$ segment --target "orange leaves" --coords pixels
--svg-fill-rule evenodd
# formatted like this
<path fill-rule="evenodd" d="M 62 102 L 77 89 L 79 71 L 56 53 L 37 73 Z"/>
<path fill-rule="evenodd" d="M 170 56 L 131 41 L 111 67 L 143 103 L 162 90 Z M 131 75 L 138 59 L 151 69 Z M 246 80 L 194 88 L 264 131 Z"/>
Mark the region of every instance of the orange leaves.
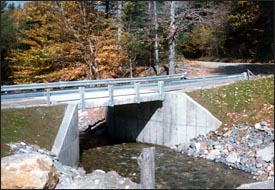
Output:
<path fill-rule="evenodd" d="M 39 44 L 35 41 L 27 39 L 23 39 L 21 38 L 19 39 L 20 43 L 25 44 L 31 46 L 39 46 Z"/>
<path fill-rule="evenodd" d="M 124 51 L 118 52 L 116 31 L 118 27 L 112 22 L 101 15 L 96 13 L 92 3 L 82 2 L 63 1 L 56 4 L 53 2 L 31 2 L 28 7 L 24 12 L 22 17 L 27 25 L 20 31 L 21 37 L 17 40 L 24 45 L 24 49 L 13 51 L 10 55 L 9 59 L 11 63 L 12 72 L 12 77 L 16 83 L 35 82 L 66 80 L 75 80 L 86 79 L 92 76 L 97 78 L 97 74 L 111 77 L 115 77 L 119 74 L 118 66 L 122 61 L 126 59 L 126 55 Z M 95 68 L 94 72 L 90 73 L 90 67 Z M 92 73 L 96 73 L 95 77 Z"/>

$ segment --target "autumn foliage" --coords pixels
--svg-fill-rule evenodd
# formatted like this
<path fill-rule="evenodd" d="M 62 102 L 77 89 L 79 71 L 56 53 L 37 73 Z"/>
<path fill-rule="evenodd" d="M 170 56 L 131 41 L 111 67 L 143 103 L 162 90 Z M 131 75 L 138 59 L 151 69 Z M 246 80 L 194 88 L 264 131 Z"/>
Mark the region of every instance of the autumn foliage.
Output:
<path fill-rule="evenodd" d="M 22 83 L 43 82 L 89 79 L 105 78 L 112 77 L 117 77 L 119 72 L 118 65 L 123 59 L 123 54 L 119 55 L 116 46 L 116 26 L 99 14 L 104 14 L 95 11 L 93 4 L 84 2 L 62 2 L 57 5 L 55 2 L 44 1 L 42 2 L 31 2 L 26 9 L 23 10 L 22 18 L 24 18 L 25 26 L 20 31 L 21 35 L 18 38 L 19 42 L 26 48 L 18 50 L 14 49 L 10 54 L 8 60 L 12 63 L 11 66 L 13 74 L 14 83 L 18 84 Z M 64 12 L 57 11 L 61 7 Z M 82 12 L 85 5 L 85 13 Z"/>
<path fill-rule="evenodd" d="M 110 78 L 143 76 L 149 74 L 164 74 L 164 68 L 168 67 L 173 71 L 175 66 L 174 62 L 184 61 L 186 59 L 196 59 L 212 61 L 249 62 L 273 62 L 274 56 L 274 1 L 178 1 L 139 1 L 25 1 L 23 9 L 7 6 L 7 1 L 1 1 L 1 32 L 0 36 L 1 84 L 19 84 L 28 83 Z"/>

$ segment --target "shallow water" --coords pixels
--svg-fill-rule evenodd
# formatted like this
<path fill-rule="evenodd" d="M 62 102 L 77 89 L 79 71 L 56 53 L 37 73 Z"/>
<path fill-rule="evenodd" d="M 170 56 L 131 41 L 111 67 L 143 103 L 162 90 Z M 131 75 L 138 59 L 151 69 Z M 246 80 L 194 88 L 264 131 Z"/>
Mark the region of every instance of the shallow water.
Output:
<path fill-rule="evenodd" d="M 149 144 L 139 143 L 121 143 L 123 144 L 108 145 L 82 150 L 80 165 L 89 173 L 96 169 L 101 169 L 107 172 L 108 171 L 113 170 L 122 176 L 127 177 L 136 183 L 140 183 L 140 174 L 136 158 L 140 155 L 142 148 L 155 146 L 155 164 L 156 168 L 155 173 L 156 187 L 154 188 L 160 189 L 164 188 L 173 189 L 230 189 L 238 187 L 241 184 L 255 182 L 252 178 L 253 176 L 250 174 L 237 169 L 231 169 L 223 164 L 214 162 L 199 158 L 194 158 L 187 155 L 176 152 L 166 147 Z"/>

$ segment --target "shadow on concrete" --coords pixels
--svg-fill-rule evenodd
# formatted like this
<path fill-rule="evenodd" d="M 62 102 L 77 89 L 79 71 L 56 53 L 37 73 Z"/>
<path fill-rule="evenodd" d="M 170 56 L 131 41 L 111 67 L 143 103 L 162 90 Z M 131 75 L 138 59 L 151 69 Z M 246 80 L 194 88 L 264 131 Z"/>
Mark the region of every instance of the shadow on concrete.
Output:
<path fill-rule="evenodd" d="M 242 65 L 231 66 L 233 65 L 227 66 L 221 66 L 214 70 L 213 73 L 226 74 L 224 75 L 236 74 L 244 72 L 246 72 L 248 68 L 252 73 L 256 75 L 261 74 L 274 74 L 274 64 L 240 64 Z"/>
<path fill-rule="evenodd" d="M 112 137 L 112 138 L 115 143 L 128 142 L 135 142 L 138 136 L 144 128 L 148 122 L 158 109 L 162 107 L 163 101 L 153 101 L 151 102 L 143 102 L 139 104 L 130 104 L 111 107 L 108 107 L 107 116 L 106 118 L 107 122 L 108 135 L 109 133 Z"/>

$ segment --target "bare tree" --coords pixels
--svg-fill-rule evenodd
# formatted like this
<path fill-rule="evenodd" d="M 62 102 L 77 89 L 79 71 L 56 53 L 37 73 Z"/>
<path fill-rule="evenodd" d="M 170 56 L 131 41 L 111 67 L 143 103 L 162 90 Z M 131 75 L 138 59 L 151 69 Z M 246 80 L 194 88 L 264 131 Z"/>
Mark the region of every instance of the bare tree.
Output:
<path fill-rule="evenodd" d="M 119 54 L 119 61 L 121 58 L 121 54 L 122 48 L 121 44 L 122 28 L 123 27 L 122 24 L 122 1 L 118 1 L 117 4 L 118 2 L 117 18 L 118 25 L 117 36 L 117 46 Z M 120 73 L 122 73 L 122 63 L 120 63 L 119 66 Z"/>
<path fill-rule="evenodd" d="M 194 2 L 190 1 L 170 1 L 169 5 L 170 7 L 170 12 L 169 17 L 170 15 L 169 37 L 168 35 L 169 43 L 169 74 L 174 74 L 175 54 L 176 39 L 177 33 L 179 30 L 184 29 L 190 25 L 195 24 L 193 23 L 209 24 L 213 22 L 211 15 L 218 9 L 214 6 L 202 6 L 200 7 L 194 6 Z M 179 9 L 180 14 L 176 15 L 175 14 L 175 9 Z"/>
<path fill-rule="evenodd" d="M 174 74 L 175 50 L 175 37 L 176 33 L 175 16 L 175 1 L 171 1 L 170 6 L 170 19 L 169 36 L 169 48 L 170 52 L 169 57 L 169 74 Z"/>
<path fill-rule="evenodd" d="M 155 64 L 157 73 L 158 75 L 160 71 L 159 64 L 159 59 L 158 44 L 158 28 L 157 13 L 157 8 L 156 1 L 154 1 L 154 18 L 155 34 L 155 44 L 154 42 L 155 48 Z"/>

